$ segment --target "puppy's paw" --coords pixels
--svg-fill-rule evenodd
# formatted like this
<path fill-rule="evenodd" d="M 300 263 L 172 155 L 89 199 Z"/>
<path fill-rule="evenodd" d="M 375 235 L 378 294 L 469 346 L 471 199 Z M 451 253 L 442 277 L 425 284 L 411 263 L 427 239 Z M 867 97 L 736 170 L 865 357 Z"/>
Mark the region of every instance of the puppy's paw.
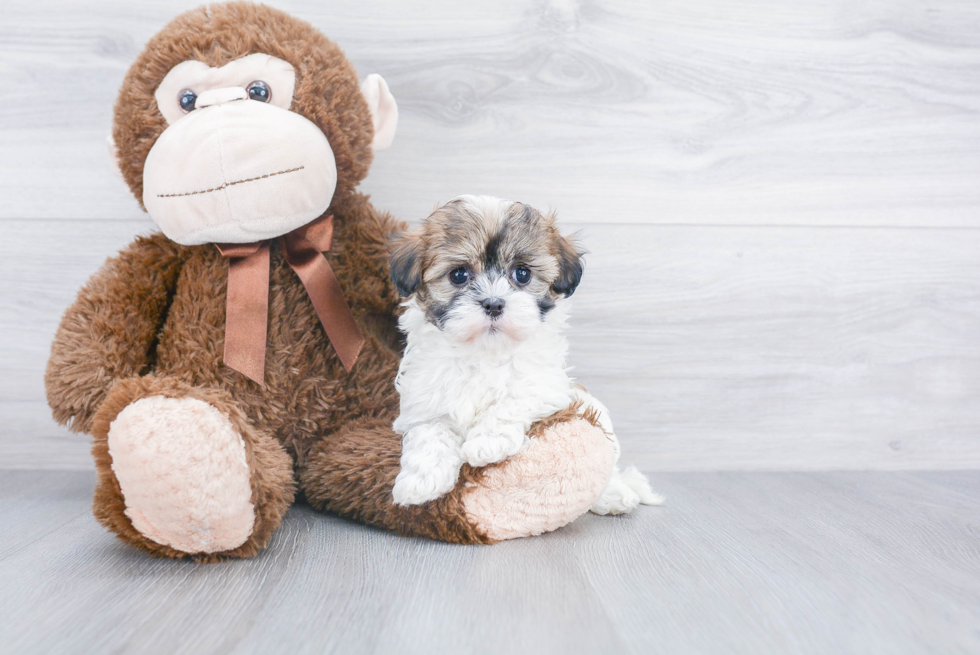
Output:
<path fill-rule="evenodd" d="M 421 504 L 443 496 L 455 487 L 458 476 L 458 467 L 441 467 L 437 466 L 426 470 L 407 471 L 403 468 L 398 475 L 392 490 L 393 502 L 398 505 L 407 506 Z"/>
<path fill-rule="evenodd" d="M 478 426 L 468 433 L 461 449 L 461 454 L 464 461 L 475 467 L 480 467 L 505 460 L 520 451 L 527 439 L 525 435 L 519 426 L 503 426 L 490 430 L 482 426 Z"/>
<path fill-rule="evenodd" d="M 616 470 L 599 499 L 593 506 L 590 511 L 600 515 L 629 513 L 640 504 L 655 505 L 663 504 L 664 497 L 652 491 L 646 478 L 633 466 L 622 472 Z"/>

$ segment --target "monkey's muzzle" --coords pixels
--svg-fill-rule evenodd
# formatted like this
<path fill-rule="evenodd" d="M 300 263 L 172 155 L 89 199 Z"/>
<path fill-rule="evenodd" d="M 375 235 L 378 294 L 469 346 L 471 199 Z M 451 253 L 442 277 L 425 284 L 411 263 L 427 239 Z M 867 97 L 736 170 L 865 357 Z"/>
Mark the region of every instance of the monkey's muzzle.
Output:
<path fill-rule="evenodd" d="M 327 138 L 315 124 L 298 114 L 269 104 L 242 99 L 239 94 L 217 94 L 214 100 L 170 125 L 157 140 L 147 156 L 144 169 L 143 205 L 167 237 L 185 246 L 209 243 L 246 243 L 277 237 L 317 219 L 328 209 L 336 187 L 337 177 L 335 159 Z"/>

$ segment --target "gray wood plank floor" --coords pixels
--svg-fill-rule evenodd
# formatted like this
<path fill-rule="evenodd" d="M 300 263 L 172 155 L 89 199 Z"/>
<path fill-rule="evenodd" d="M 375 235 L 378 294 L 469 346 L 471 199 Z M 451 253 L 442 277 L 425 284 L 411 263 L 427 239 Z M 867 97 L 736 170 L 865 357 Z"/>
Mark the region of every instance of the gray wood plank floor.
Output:
<path fill-rule="evenodd" d="M 630 653 L 980 653 L 980 472 L 762 473 L 662 473 L 655 476 L 656 487 L 668 494 L 668 504 L 619 518 L 588 516 L 553 534 L 486 547 L 461 547 L 394 536 L 298 507 L 291 510 L 269 549 L 255 560 L 209 565 L 151 559 L 121 544 L 98 526 L 88 511 L 91 473 L 0 471 L 0 652 L 7 653 Z"/>

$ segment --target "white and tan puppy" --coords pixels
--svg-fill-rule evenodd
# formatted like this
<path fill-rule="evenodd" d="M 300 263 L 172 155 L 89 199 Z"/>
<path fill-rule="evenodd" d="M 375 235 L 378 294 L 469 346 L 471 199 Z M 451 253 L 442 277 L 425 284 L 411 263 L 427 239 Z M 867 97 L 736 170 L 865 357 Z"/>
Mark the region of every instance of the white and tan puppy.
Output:
<path fill-rule="evenodd" d="M 393 427 L 403 438 L 402 464 L 393 489 L 394 503 L 413 506 L 440 497 L 455 487 L 462 462 L 478 467 L 504 460 L 518 452 L 528 442 L 527 431 L 533 423 L 581 400 L 583 411 L 594 408 L 619 457 L 619 447 L 606 408 L 571 379 L 566 371 L 568 298 L 575 291 L 584 270 L 581 255 L 574 243 L 560 234 L 553 218 L 523 204 L 486 196 L 462 196 L 441 207 L 423 221 L 421 229 L 398 240 L 391 258 L 391 274 L 400 292 L 407 297 L 399 324 L 408 341 L 395 384 L 400 396 L 400 414 Z M 663 499 L 652 492 L 646 478 L 633 467 L 621 473 L 618 469 L 592 511 L 601 514 L 629 512 L 639 504 L 659 504 Z"/>

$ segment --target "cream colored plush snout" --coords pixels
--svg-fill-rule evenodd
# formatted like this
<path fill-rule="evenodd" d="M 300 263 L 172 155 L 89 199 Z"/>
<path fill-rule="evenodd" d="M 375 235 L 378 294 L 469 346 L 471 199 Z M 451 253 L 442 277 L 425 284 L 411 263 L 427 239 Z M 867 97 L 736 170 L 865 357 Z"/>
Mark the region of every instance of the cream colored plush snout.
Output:
<path fill-rule="evenodd" d="M 335 158 L 326 137 L 315 124 L 298 114 L 264 102 L 249 100 L 244 87 L 224 87 L 203 91 L 196 100 L 195 109 L 172 124 L 161 134 L 145 161 L 143 203 L 151 217 L 171 240 L 184 245 L 211 243 L 245 243 L 280 236 L 315 219 L 328 210 L 337 182 Z"/>
<path fill-rule="evenodd" d="M 248 99 L 248 94 L 245 88 L 239 87 L 226 87 L 206 91 L 200 94 L 197 99 L 195 105 L 196 109 L 200 109 L 214 105 L 237 100 L 244 100 Z"/>

